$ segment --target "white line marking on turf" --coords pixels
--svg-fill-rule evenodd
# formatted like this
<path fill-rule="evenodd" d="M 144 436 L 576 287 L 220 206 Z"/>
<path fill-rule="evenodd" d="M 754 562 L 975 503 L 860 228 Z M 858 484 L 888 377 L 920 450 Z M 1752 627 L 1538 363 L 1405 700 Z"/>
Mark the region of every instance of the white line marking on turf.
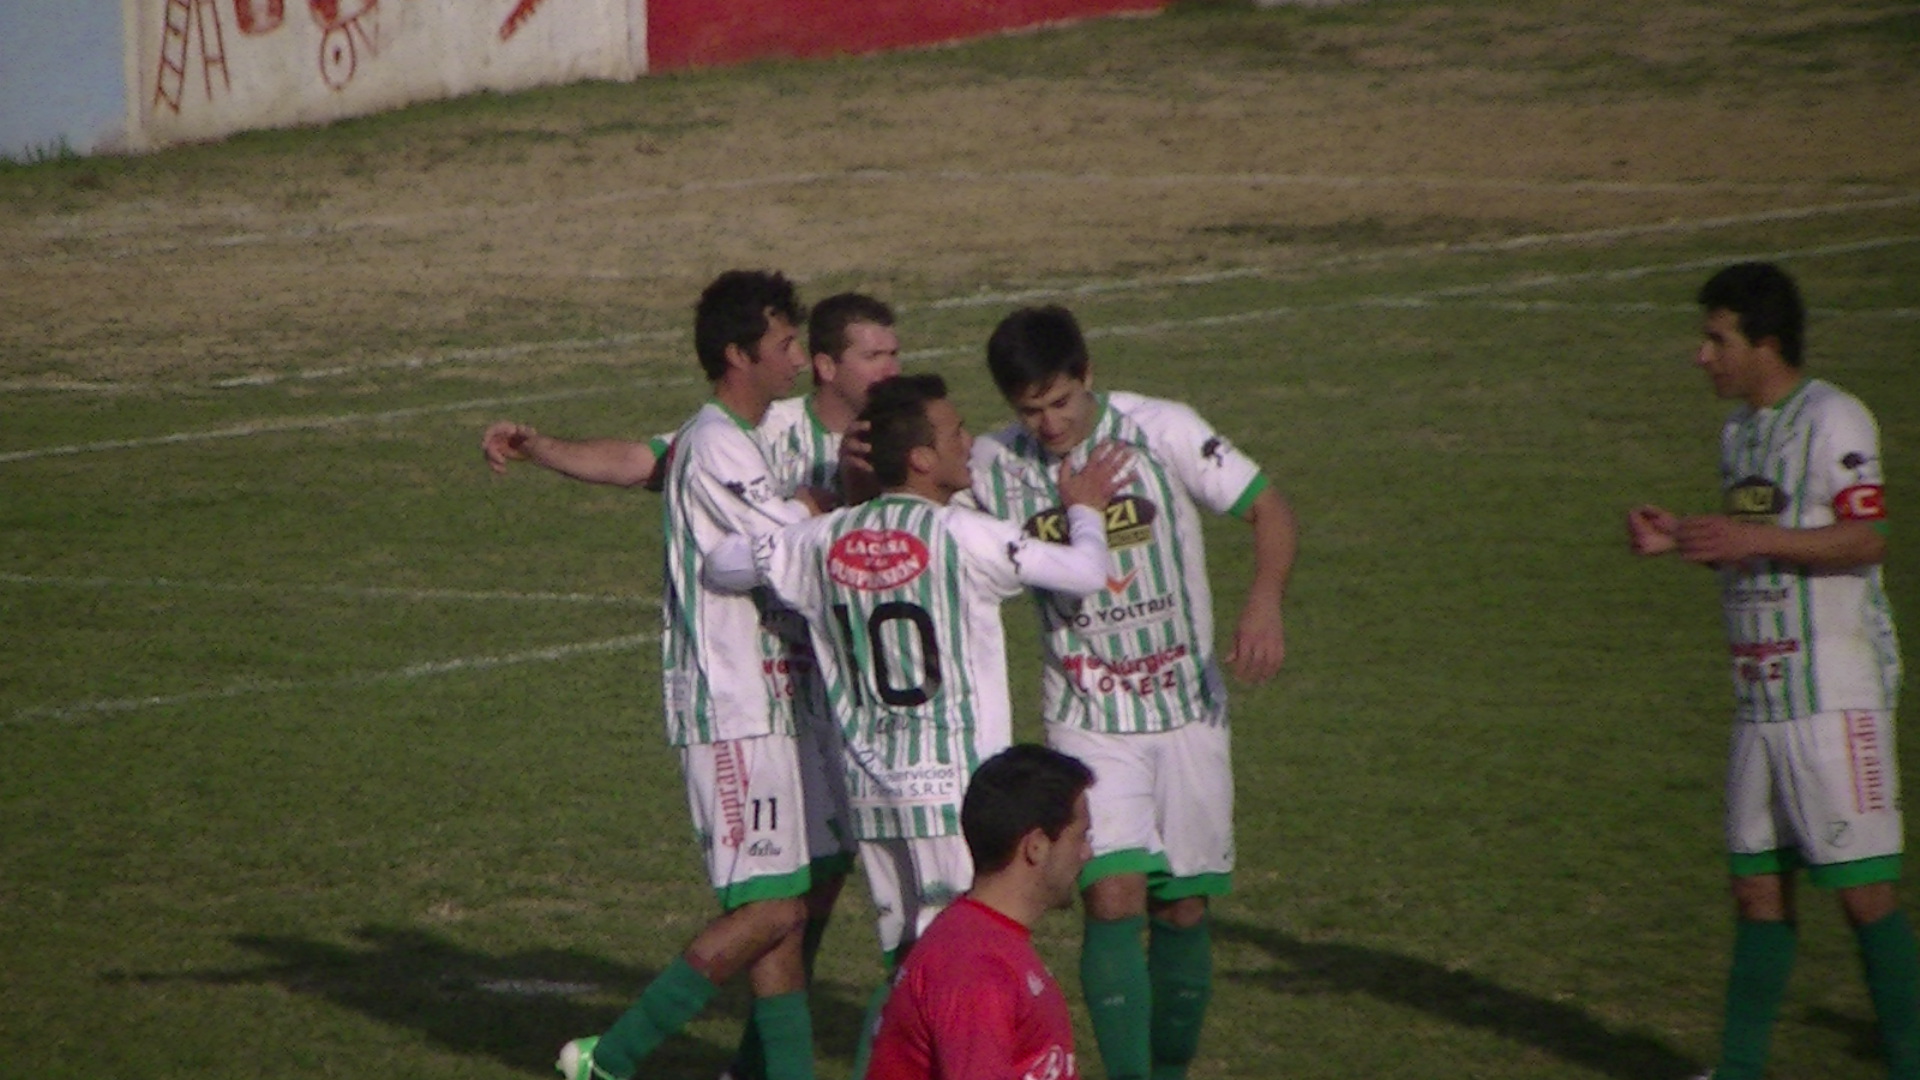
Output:
<path fill-rule="evenodd" d="M 316 680 L 272 680 L 246 681 L 219 688 L 166 695 L 86 701 L 59 706 L 26 709 L 15 712 L 13 723 L 37 720 L 71 720 L 83 717 L 268 694 L 330 688 L 351 689 L 390 683 L 403 683 L 436 676 L 494 669 L 528 663 L 557 661 L 584 655 L 629 651 L 658 641 L 658 633 L 643 633 L 591 642 L 542 648 L 517 653 L 424 662 L 384 672 L 370 672 Z"/>
<path fill-rule="evenodd" d="M 0 573 L 0 583 L 24 586 L 96 589 L 154 589 L 280 595 L 299 593 L 340 596 L 352 598 L 489 602 L 598 604 L 624 606 L 656 604 L 656 598 L 636 595 L 582 593 L 487 591 L 425 588 L 283 583 L 207 582 L 164 578 L 126 579 L 99 577 L 69 577 Z"/>
<path fill-rule="evenodd" d="M 1801 248 L 1571 273 L 1533 273 L 1521 278 L 1432 289 L 1407 294 L 1365 296 L 1346 301 L 1274 307 L 1227 314 L 1147 323 L 1087 327 L 1088 337 L 1125 336 L 1189 328 L 1229 325 L 1289 316 L 1308 311 L 1344 310 L 1359 307 L 1417 307 L 1439 300 L 1465 298 L 1499 291 L 1548 287 L 1584 281 L 1633 279 L 1652 275 L 1715 268 L 1735 261 L 1822 257 L 1920 243 L 1920 235 L 1899 235 Z M 342 414 L 328 417 L 268 419 L 221 429 L 0 453 L 0 464 L 49 457 L 304 430 L 321 430 L 359 423 L 405 419 L 415 416 L 615 393 L 630 386 L 602 386 L 530 395 L 477 400 L 367 414 Z M 907 355 L 910 360 L 962 354 L 965 348 L 915 350 Z M 663 386 L 692 385 L 693 379 L 643 380 L 641 385 Z M 1063 295 L 1061 290 L 1022 294 L 1022 300 Z M 1085 290 L 1080 286 L 1063 294 L 1072 295 Z"/>
<path fill-rule="evenodd" d="M 373 413 L 337 414 L 330 416 L 262 419 L 224 428 L 91 443 L 49 447 L 0 453 L 0 463 L 118 450 L 160 446 L 290 432 L 332 429 L 360 423 L 378 423 L 412 418 L 418 416 L 592 396 L 634 388 L 632 383 L 617 387 L 591 387 L 415 407 Z M 691 385 L 692 378 L 664 380 L 640 380 L 640 387 Z"/>

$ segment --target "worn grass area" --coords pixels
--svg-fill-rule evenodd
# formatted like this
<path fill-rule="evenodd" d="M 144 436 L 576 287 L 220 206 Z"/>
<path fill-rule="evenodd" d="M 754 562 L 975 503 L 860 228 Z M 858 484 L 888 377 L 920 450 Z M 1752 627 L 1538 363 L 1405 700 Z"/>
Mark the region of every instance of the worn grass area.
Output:
<path fill-rule="evenodd" d="M 1286 672 L 1270 686 L 1235 688 L 1242 870 L 1219 915 L 1216 1001 L 1195 1078 L 1682 1077 L 1711 1060 L 1728 937 L 1717 823 L 1727 695 L 1712 584 L 1696 570 L 1627 559 L 1618 519 L 1632 500 L 1711 506 L 1717 404 L 1691 368 L 1697 282 L 1726 260 L 1775 257 L 1799 275 L 1813 309 L 1810 364 L 1877 408 L 1889 467 L 1895 609 L 1920 613 L 1920 575 L 1906 509 L 1920 504 L 1920 148 L 1896 127 L 1920 105 L 1915 9 L 1891 3 L 1577 4 L 1534 0 L 1261 9 L 1221 3 L 908 55 L 743 69 L 449 102 L 315 130 L 266 133 L 144 157 L 0 165 L 0 621 L 0 1077 L 538 1076 L 561 1040 L 600 1028 L 711 912 L 657 713 L 655 504 L 646 496 L 482 470 L 474 445 L 485 421 L 513 415 L 557 433 L 644 435 L 672 426 L 703 398 L 684 326 L 699 283 L 730 264 L 787 266 L 814 296 L 861 286 L 897 302 L 912 364 L 948 373 L 976 429 L 1005 416 L 977 367 L 985 332 L 1017 302 L 1069 302 L 1092 331 L 1100 383 L 1185 398 L 1267 465 L 1303 518 Z M 1776 1046 L 1778 1076 L 1880 1076 L 1849 934 L 1814 896 Z M 825 952 L 815 1008 L 822 1076 L 841 1076 L 878 959 L 857 884 Z M 726 1061 L 745 1005 L 737 990 L 664 1052 L 651 1075 L 705 1080 Z M 1222 611 L 1234 611 L 1248 569 L 1244 528 L 1223 520 L 1209 534 Z M 1071 985 L 1074 921 L 1058 915 L 1039 938 Z M 1014 656 L 1032 657 L 1030 620 L 1013 610 Z M 1031 659 L 1014 671 L 1016 701 L 1033 701 Z"/>

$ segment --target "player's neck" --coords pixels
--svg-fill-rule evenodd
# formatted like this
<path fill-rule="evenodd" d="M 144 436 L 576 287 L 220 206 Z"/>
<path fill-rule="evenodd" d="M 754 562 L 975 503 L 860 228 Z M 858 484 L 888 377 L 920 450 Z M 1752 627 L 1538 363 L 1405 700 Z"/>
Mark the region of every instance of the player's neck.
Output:
<path fill-rule="evenodd" d="M 772 400 L 749 382 L 741 379 L 724 378 L 713 385 L 713 399 L 750 426 L 757 426 L 761 423 Z"/>
<path fill-rule="evenodd" d="M 954 493 L 946 489 L 931 477 L 925 474 L 910 473 L 905 483 L 885 490 L 884 494 L 902 494 L 919 497 L 940 505 L 948 505 Z"/>
<path fill-rule="evenodd" d="M 1799 368 L 1789 367 L 1782 363 L 1768 368 L 1762 378 L 1758 380 L 1747 398 L 1748 404 L 1756 409 L 1771 409 L 1793 395 L 1806 378 Z"/>
<path fill-rule="evenodd" d="M 972 900 L 997 912 L 1031 930 L 1049 906 L 1034 887 L 1017 873 L 1003 872 L 978 878 L 966 895 Z"/>
<path fill-rule="evenodd" d="M 838 395 L 830 392 L 824 387 L 814 389 L 809 398 L 809 405 L 816 421 L 831 434 L 842 435 L 858 416 L 858 410 Z"/>

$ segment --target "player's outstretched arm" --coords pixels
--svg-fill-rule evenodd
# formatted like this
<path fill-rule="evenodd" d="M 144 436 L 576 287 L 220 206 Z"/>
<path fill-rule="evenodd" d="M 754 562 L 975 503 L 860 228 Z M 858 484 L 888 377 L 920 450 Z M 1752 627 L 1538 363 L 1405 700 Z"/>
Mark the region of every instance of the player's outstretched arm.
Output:
<path fill-rule="evenodd" d="M 1644 504 L 1632 508 L 1627 512 L 1626 521 L 1630 549 L 1636 554 L 1643 556 L 1655 556 L 1673 551 L 1677 547 L 1674 534 L 1679 520 L 1676 515 L 1656 505 Z"/>
<path fill-rule="evenodd" d="M 579 481 L 628 487 L 647 485 L 661 463 L 648 442 L 614 439 L 568 440 L 542 435 L 530 426 L 509 421 L 495 423 L 484 431 L 481 446 L 486 463 L 497 474 L 504 474 L 510 461 L 527 461 Z"/>
<path fill-rule="evenodd" d="M 1884 536 L 1867 521 L 1853 520 L 1815 528 L 1790 528 L 1764 523 L 1744 522 L 1720 515 L 1705 515 L 1680 519 L 1675 524 L 1671 540 L 1682 557 L 1690 562 L 1711 566 L 1765 559 L 1815 570 L 1849 570 L 1882 562 L 1886 548 Z"/>
<path fill-rule="evenodd" d="M 1254 532 L 1254 576 L 1236 628 L 1233 646 L 1225 660 L 1238 679 L 1251 683 L 1265 682 L 1278 672 L 1285 659 L 1285 641 L 1282 605 L 1297 550 L 1297 522 L 1291 506 L 1275 487 L 1269 486 L 1256 495 L 1245 516 Z"/>

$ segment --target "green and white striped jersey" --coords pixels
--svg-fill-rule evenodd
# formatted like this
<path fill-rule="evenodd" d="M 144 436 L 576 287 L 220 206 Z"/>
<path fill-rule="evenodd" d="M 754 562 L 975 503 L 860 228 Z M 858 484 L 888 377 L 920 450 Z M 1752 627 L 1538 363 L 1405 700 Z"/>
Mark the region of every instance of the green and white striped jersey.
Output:
<path fill-rule="evenodd" d="M 768 453 L 779 489 L 789 496 L 807 487 L 838 493 L 838 461 L 842 435 L 827 430 L 818 420 L 812 408 L 811 395 L 776 400 L 771 404 L 757 430 Z"/>
<path fill-rule="evenodd" d="M 1738 719 L 1777 722 L 1834 710 L 1893 709 L 1902 672 L 1894 625 L 1878 565 L 1824 571 L 1764 560 L 1720 568 Z M 1736 518 L 1794 528 L 1817 528 L 1845 520 L 1884 521 L 1883 484 L 1877 425 L 1861 401 L 1823 380 L 1806 380 L 1778 405 L 1760 410 L 1742 405 L 1727 420 L 1721 433 L 1721 483 L 1726 513 Z"/>
<path fill-rule="evenodd" d="M 766 582 L 781 601 L 806 615 L 821 664 L 830 712 L 842 725 L 855 836 L 864 839 L 957 835 L 965 782 L 980 761 L 1010 744 L 1012 732 L 1000 603 L 1032 587 L 1080 596 L 1103 587 L 1109 561 L 1096 510 L 1073 507 L 1082 534 L 1072 546 L 1044 543 L 1010 523 L 969 508 L 941 505 L 913 495 L 891 494 L 757 538 L 748 557 L 741 540 L 713 553 L 712 572 L 735 571 L 723 584 Z"/>
<path fill-rule="evenodd" d="M 663 495 L 664 572 L 662 654 L 667 738 L 672 745 L 700 744 L 771 734 L 795 735 L 795 701 L 817 691 L 804 622 L 760 590 L 742 596 L 712 591 L 700 579 L 705 554 L 731 534 L 758 536 L 809 517 L 806 505 L 784 498 L 756 430 L 715 401 L 708 402 L 674 436 Z"/>
<path fill-rule="evenodd" d="M 1044 641 L 1043 706 L 1046 722 L 1111 733 L 1161 732 L 1195 721 L 1224 722 L 1227 693 L 1216 655 L 1211 595 L 1197 504 L 1219 513 L 1243 514 L 1268 482 L 1258 467 L 1184 404 L 1128 393 L 1104 394 L 1090 438 L 1067 457 L 1078 468 L 1094 446 L 1113 440 L 1134 448 L 1131 485 L 1108 506 L 1105 523 L 1112 565 L 1102 590 L 1083 599 L 1036 591 Z M 1048 541 L 1066 538 L 1056 483 L 1059 463 L 1019 424 L 975 441 L 972 465 L 974 502 L 997 517 L 1022 522 L 1027 533 Z"/>

